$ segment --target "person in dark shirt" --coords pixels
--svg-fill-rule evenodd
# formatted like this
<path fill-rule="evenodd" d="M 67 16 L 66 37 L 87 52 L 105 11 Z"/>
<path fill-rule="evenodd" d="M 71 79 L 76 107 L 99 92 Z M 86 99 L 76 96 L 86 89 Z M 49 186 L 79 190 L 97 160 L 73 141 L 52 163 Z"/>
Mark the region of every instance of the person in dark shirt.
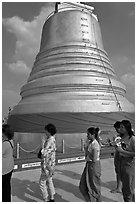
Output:
<path fill-rule="evenodd" d="M 13 141 L 12 139 L 14 135 L 14 133 L 10 126 L 7 124 L 3 124 L 2 127 L 2 202 L 11 202 L 11 178 L 14 167 L 13 149 Z"/>
<path fill-rule="evenodd" d="M 114 163 L 116 176 L 116 180 L 117 184 L 116 183 L 116 188 L 112 189 L 111 192 L 112 193 L 121 193 L 122 191 L 121 192 L 122 185 L 120 173 L 120 162 L 119 153 L 116 148 L 114 156 Z M 118 122 L 115 122 L 114 127 L 117 133 L 117 136 L 116 137 L 120 136 L 120 126 L 121 122 L 120 121 L 116 121 Z"/>
<path fill-rule="evenodd" d="M 126 120 L 122 120 L 120 126 L 120 133 L 122 134 L 121 141 L 121 145 L 119 146 L 117 146 L 117 151 L 119 152 L 120 158 L 120 173 L 122 184 L 122 191 L 124 202 L 135 202 L 135 138 L 130 121 Z M 125 144 L 123 149 L 122 143 L 123 144 Z"/>

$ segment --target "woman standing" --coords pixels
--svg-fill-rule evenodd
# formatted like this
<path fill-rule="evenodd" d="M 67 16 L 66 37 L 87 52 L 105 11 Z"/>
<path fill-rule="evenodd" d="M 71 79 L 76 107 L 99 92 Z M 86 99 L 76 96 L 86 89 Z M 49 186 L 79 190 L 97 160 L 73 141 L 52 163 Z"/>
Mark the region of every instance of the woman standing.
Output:
<path fill-rule="evenodd" d="M 133 133 L 130 121 L 126 120 L 123 120 L 120 125 L 120 133 L 122 134 L 121 145 L 122 146 L 117 147 L 117 151 L 119 151 L 120 157 L 120 170 L 122 185 L 122 190 L 123 198 L 125 202 L 134 202 L 135 200 L 135 191 L 134 193 L 135 185 L 135 140 L 134 133 Z"/>
<path fill-rule="evenodd" d="M 97 137 L 97 133 L 95 128 L 93 127 L 89 128 L 88 127 L 87 134 L 88 142 L 86 147 L 85 147 L 86 165 L 82 174 L 79 186 L 79 188 L 86 202 L 100 202 L 101 200 L 101 194 L 100 185 L 101 181 L 100 178 L 101 174 L 100 157 L 100 148 L 101 148 L 98 142 L 95 138 Z"/>
<path fill-rule="evenodd" d="M 109 192 L 114 193 L 121 193 L 122 185 L 121 179 L 120 168 L 120 156 L 118 151 L 117 150 L 116 148 L 114 155 L 114 162 L 116 177 L 116 184 L 117 182 L 116 188 L 113 189 Z M 115 148 L 116 147 L 116 143 L 115 140 L 118 136 L 120 138 L 121 136 L 120 131 L 120 127 L 121 123 L 120 121 L 116 121 L 114 125 L 114 127 L 116 131 L 117 135 L 115 136 L 113 140 L 114 140 L 112 144 Z"/>
<path fill-rule="evenodd" d="M 54 125 L 53 124 L 49 124 L 45 126 L 45 138 L 46 140 L 43 145 L 41 152 L 41 175 L 39 183 L 40 184 L 40 188 L 42 192 L 43 196 L 45 202 L 54 202 L 54 197 L 55 191 L 53 182 L 52 178 L 54 174 L 55 162 L 55 158 L 56 144 L 55 139 L 56 129 Z M 48 191 L 49 189 L 49 193 L 48 195 Z"/>
<path fill-rule="evenodd" d="M 12 137 L 13 139 L 14 134 L 11 130 L 10 126 L 6 124 L 3 124 L 2 127 L 2 202 L 11 202 L 11 182 L 10 184 L 12 174 L 14 167 L 13 149 L 13 142 Z"/>

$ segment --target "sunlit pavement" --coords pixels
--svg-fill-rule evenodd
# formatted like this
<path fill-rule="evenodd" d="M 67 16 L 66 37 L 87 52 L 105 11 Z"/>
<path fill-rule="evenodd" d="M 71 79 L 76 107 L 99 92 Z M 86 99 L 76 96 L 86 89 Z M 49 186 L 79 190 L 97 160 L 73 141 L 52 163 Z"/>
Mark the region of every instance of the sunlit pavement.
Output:
<path fill-rule="evenodd" d="M 83 198 L 79 191 L 78 187 L 80 179 L 83 169 L 85 165 L 85 162 L 82 162 L 78 163 L 73 163 L 64 165 L 60 165 L 56 166 L 56 172 L 54 176 L 54 184 L 56 189 L 55 202 L 84 202 Z M 12 202 L 43 202 L 42 196 L 39 187 L 40 168 L 38 169 L 29 170 L 18 172 L 13 173 L 12 179 L 11 184 L 12 182 Z M 122 195 L 123 194 L 115 193 L 116 194 L 110 193 L 110 190 L 116 187 L 115 174 L 113 161 L 113 157 L 108 159 L 102 159 L 101 162 L 102 171 L 101 182 L 102 180 L 101 186 L 102 202 L 123 202 Z"/>

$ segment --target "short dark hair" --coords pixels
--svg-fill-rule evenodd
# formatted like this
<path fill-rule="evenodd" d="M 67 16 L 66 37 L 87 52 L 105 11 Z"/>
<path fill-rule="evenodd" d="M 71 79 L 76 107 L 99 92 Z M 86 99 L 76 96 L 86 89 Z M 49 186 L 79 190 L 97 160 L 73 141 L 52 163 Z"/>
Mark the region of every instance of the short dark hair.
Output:
<path fill-rule="evenodd" d="M 120 128 L 121 121 L 120 123 L 120 121 L 116 121 L 114 125 L 114 128 Z"/>
<path fill-rule="evenodd" d="M 100 142 L 99 135 L 98 136 L 99 128 L 98 127 L 94 128 L 96 127 L 91 127 L 86 130 L 92 135 L 95 134 L 95 139 L 99 142 Z"/>
<path fill-rule="evenodd" d="M 46 129 L 52 136 L 56 134 L 57 131 L 55 125 L 51 124 L 47 124 L 45 127 L 45 131 Z"/>
<path fill-rule="evenodd" d="M 11 129 L 10 125 L 6 124 L 3 124 L 2 127 L 2 134 L 3 132 L 10 141 L 14 136 L 14 133 L 12 127 Z"/>
<path fill-rule="evenodd" d="M 100 130 L 99 127 L 97 127 L 95 128 L 96 134 L 98 134 Z"/>
<path fill-rule="evenodd" d="M 96 129 L 93 127 L 88 128 L 87 130 L 91 135 L 96 134 Z"/>

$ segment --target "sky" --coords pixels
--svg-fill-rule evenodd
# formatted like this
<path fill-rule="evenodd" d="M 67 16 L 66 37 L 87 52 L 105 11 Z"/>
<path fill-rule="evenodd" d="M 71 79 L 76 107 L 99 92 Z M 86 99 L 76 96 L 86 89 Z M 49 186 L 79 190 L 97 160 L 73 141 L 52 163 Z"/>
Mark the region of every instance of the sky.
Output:
<path fill-rule="evenodd" d="M 5 117 L 8 113 L 8 109 L 9 107 L 13 108 L 16 104 L 17 105 L 20 99 L 20 90 L 22 86 L 26 83 L 32 68 L 35 58 L 39 51 L 41 38 L 42 28 L 47 16 L 54 10 L 54 3 L 52 2 L 2 2 L 2 117 Z M 126 87 L 127 92 L 126 95 L 127 98 L 130 102 L 135 103 L 135 2 L 87 2 L 87 4 L 94 7 L 94 12 L 97 16 L 101 27 L 101 31 L 103 40 L 104 48 L 107 53 L 113 67 L 118 78 Z"/>

